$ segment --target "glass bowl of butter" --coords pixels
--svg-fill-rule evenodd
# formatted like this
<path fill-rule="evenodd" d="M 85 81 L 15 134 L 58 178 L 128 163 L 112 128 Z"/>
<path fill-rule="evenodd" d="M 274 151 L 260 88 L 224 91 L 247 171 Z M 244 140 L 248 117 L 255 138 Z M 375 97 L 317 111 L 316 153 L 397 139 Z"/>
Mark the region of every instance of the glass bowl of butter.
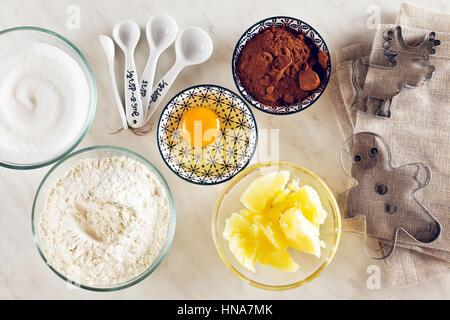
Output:
<path fill-rule="evenodd" d="M 251 166 L 234 177 L 223 190 L 217 201 L 212 220 L 212 231 L 217 252 L 227 268 L 241 280 L 256 287 L 269 290 L 282 290 L 294 288 L 305 284 L 317 277 L 328 265 L 334 257 L 339 243 L 341 231 L 341 220 L 338 205 L 332 192 L 318 176 L 306 169 L 292 163 L 284 162 L 271 162 Z"/>

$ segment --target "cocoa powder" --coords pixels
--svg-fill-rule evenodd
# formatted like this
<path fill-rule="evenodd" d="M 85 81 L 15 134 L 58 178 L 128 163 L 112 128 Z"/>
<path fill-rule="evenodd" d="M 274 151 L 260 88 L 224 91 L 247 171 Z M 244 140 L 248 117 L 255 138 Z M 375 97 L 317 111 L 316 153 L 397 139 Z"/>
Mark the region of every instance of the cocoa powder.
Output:
<path fill-rule="evenodd" d="M 278 27 L 274 25 L 253 36 L 246 44 L 242 50 L 236 64 L 236 72 L 247 93 L 263 104 L 276 107 L 295 104 L 302 101 L 307 97 L 326 80 L 326 70 L 328 66 L 328 55 L 318 50 L 313 41 L 291 28 L 283 26 Z"/>

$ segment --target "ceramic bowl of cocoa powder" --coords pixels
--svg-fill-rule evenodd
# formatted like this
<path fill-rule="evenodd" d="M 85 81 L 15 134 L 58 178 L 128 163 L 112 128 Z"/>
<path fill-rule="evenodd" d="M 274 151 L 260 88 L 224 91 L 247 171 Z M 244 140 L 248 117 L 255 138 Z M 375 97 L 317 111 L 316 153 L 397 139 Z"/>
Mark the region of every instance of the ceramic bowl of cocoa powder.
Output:
<path fill-rule="evenodd" d="M 330 54 L 325 42 L 318 32 L 308 24 L 296 18 L 281 16 L 261 20 L 249 28 L 240 38 L 233 53 L 232 66 L 233 78 L 239 91 L 246 101 L 258 109 L 271 114 L 284 115 L 295 113 L 304 110 L 314 103 L 321 95 L 327 85 L 331 72 Z"/>

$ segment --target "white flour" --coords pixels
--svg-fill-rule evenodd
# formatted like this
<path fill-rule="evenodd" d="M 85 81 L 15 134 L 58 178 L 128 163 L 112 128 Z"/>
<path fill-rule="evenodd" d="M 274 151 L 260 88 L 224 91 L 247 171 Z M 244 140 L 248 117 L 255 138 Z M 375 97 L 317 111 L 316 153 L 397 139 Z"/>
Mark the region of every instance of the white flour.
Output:
<path fill-rule="evenodd" d="M 50 191 L 45 208 L 40 217 L 39 226 L 40 244 L 49 264 L 59 272 L 71 280 L 88 285 L 111 285 L 121 283 L 137 276 L 147 269 L 158 256 L 166 240 L 170 218 L 167 194 L 155 175 L 143 165 L 133 160 L 122 157 L 112 157 L 99 160 L 84 160 L 59 179 Z"/>

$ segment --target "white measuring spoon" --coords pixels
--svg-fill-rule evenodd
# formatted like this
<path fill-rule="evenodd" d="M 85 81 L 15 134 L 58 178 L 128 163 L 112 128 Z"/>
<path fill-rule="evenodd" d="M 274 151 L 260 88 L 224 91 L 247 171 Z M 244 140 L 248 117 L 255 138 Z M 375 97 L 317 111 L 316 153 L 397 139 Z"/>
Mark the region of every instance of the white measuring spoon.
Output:
<path fill-rule="evenodd" d="M 134 58 L 134 52 L 140 37 L 140 30 L 138 25 L 133 21 L 128 20 L 117 23 L 114 27 L 113 32 L 113 38 L 124 53 L 125 57 L 125 98 L 126 114 L 129 125 L 134 128 L 140 128 L 144 123 L 144 116 L 138 80 Z"/>
<path fill-rule="evenodd" d="M 145 123 L 149 121 L 171 86 L 181 70 L 188 66 L 202 63 L 209 59 L 213 50 L 213 43 L 209 35 L 203 29 L 196 27 L 186 27 L 180 31 L 175 43 L 176 57 L 176 62 L 172 67 L 163 77 L 155 87 L 150 97 L 151 99 L 146 118 Z"/>
<path fill-rule="evenodd" d="M 115 56 L 115 49 L 113 41 L 111 38 L 105 35 L 99 35 L 99 39 L 102 46 L 106 55 L 109 69 L 110 77 L 112 84 L 113 91 L 116 102 L 117 107 L 119 112 L 122 123 L 123 129 L 126 130 L 128 129 L 128 125 L 126 117 L 124 108 L 119 94 L 115 72 L 114 60 Z"/>
<path fill-rule="evenodd" d="M 140 89 L 142 99 L 142 103 L 145 115 L 148 108 L 150 100 L 151 92 L 153 85 L 156 67 L 159 56 L 175 41 L 178 30 L 178 28 L 174 19 L 167 15 L 160 15 L 162 16 L 151 17 L 146 24 L 146 35 L 150 50 L 150 55 L 143 73 L 141 77 L 141 82 Z"/>

